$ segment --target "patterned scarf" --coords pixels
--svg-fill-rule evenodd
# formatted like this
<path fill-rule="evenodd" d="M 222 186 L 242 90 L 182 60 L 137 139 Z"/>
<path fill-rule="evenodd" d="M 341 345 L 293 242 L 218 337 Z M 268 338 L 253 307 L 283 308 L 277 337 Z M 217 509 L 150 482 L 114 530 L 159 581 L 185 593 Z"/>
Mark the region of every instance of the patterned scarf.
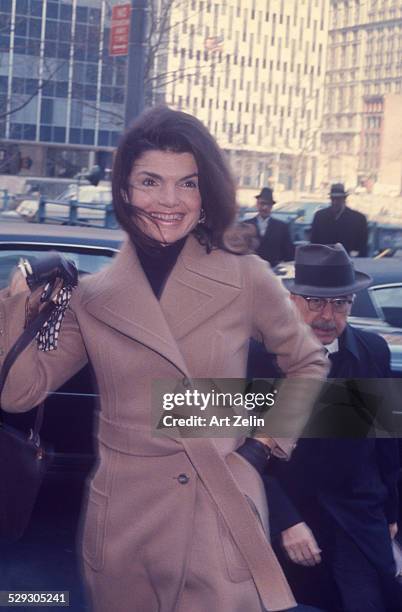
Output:
<path fill-rule="evenodd" d="M 53 300 L 56 305 L 50 316 L 36 336 L 37 344 L 38 349 L 45 352 L 57 349 L 58 339 L 63 319 L 72 295 L 72 286 L 66 286 L 61 289 Z M 45 296 L 49 287 L 49 283 L 45 287 L 41 297 Z"/>

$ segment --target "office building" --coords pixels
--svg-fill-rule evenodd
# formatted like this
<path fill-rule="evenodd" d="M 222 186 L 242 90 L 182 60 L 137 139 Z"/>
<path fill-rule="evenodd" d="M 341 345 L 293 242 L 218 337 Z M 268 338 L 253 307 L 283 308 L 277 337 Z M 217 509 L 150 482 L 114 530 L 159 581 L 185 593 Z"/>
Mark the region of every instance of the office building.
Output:
<path fill-rule="evenodd" d="M 367 186 L 371 189 L 375 183 L 377 192 L 390 193 L 398 195 L 402 189 L 402 122 L 401 118 L 402 100 L 402 94 L 386 94 L 381 96 L 365 96 L 363 103 L 362 131 L 360 145 L 359 173 Z"/>
<path fill-rule="evenodd" d="M 219 2 L 191 0 L 176 5 L 172 12 L 168 52 L 163 56 L 155 74 L 167 75 L 160 79 L 159 92 L 168 104 L 195 114 L 206 124 L 229 154 L 232 166 L 241 186 L 257 188 L 270 183 L 288 189 L 315 190 L 320 184 L 318 165 L 319 157 L 329 11 L 329 2 L 324 0 L 225 0 Z"/>
<path fill-rule="evenodd" d="M 111 155 L 123 127 L 126 57 L 110 57 L 108 51 L 110 3 L 103 0 L 0 0 L 0 173 L 18 173 L 49 176 L 72 176 L 83 167 L 98 163 L 105 167 L 111 164 Z"/>
<path fill-rule="evenodd" d="M 351 187 L 364 183 L 378 182 L 400 188 L 400 173 L 395 170 L 398 160 L 393 158 L 393 169 L 389 173 L 386 169 L 391 157 L 399 156 L 399 161 L 402 165 L 402 152 L 397 153 L 400 130 L 389 131 L 387 126 L 400 126 L 401 106 L 397 109 L 402 91 L 402 0 L 331 0 L 323 137 L 323 151 L 327 160 L 326 173 L 328 181 L 341 180 Z M 386 133 L 387 143 L 380 141 Z"/>
<path fill-rule="evenodd" d="M 227 152 L 240 186 L 254 190 L 271 183 L 278 189 L 316 190 L 321 182 L 319 166 L 329 11 L 329 0 L 193 0 L 173 2 L 165 20 L 161 19 L 167 0 L 154 0 L 149 16 L 152 45 L 156 43 L 147 80 L 147 102 L 165 103 L 196 115 L 206 124 Z M 20 167 L 22 173 L 55 176 L 71 176 L 82 167 L 96 162 L 110 166 L 112 152 L 124 124 L 127 57 L 109 57 L 110 8 L 119 0 L 0 0 L 0 132 L 3 169 Z"/>

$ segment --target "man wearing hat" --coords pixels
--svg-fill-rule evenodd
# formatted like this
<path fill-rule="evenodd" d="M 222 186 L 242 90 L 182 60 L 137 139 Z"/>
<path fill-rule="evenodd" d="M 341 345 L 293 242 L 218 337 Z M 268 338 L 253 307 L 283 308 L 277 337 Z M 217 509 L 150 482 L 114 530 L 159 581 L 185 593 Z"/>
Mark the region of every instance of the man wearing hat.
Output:
<path fill-rule="evenodd" d="M 387 610 L 402 610 L 400 588 L 395 581 L 395 565 L 392 552 L 392 539 L 397 533 L 399 456 L 397 440 L 390 437 L 370 437 L 380 394 L 384 394 L 385 379 L 390 377 L 390 354 L 387 344 L 380 336 L 352 327 L 348 321 L 355 293 L 369 286 L 372 280 L 368 275 L 355 270 L 352 261 L 341 244 L 327 245 L 312 244 L 296 248 L 295 280 L 287 284 L 294 302 L 305 322 L 326 348 L 331 362 L 329 377 L 347 381 L 328 385 L 325 397 L 321 396 L 315 419 L 308 432 L 316 438 L 301 438 L 289 462 L 269 461 L 268 470 L 280 483 L 293 503 L 290 507 L 267 482 L 268 501 L 272 520 L 271 532 L 282 532 L 282 545 L 291 559 L 302 565 L 315 565 L 321 548 L 322 563 L 315 567 L 286 566 L 285 571 L 298 601 L 323 607 L 327 610 L 340 610 L 350 612 L 383 612 Z M 249 362 L 249 377 L 279 377 L 281 373 L 276 366 L 274 357 L 254 346 Z M 319 545 L 318 552 L 306 530 L 296 531 L 290 542 L 283 537 L 291 527 L 303 524 L 307 523 Z M 264 469 L 262 455 L 259 467 L 253 448 L 252 462 L 260 472 Z M 386 395 L 385 412 L 392 412 Z"/>
<path fill-rule="evenodd" d="M 294 258 L 294 247 L 290 237 L 289 229 L 287 224 L 271 217 L 272 208 L 275 203 L 273 196 L 273 190 L 268 187 L 264 187 L 256 197 L 257 203 L 258 215 L 245 222 L 255 225 L 257 236 L 259 240 L 259 245 L 256 252 L 259 256 L 269 262 L 272 267 L 283 261 L 292 261 Z"/>
<path fill-rule="evenodd" d="M 363 257 L 367 256 L 367 250 L 368 230 L 366 217 L 361 213 L 351 209 L 346 206 L 346 199 L 348 195 L 342 183 L 336 183 L 331 185 L 330 194 L 331 203 L 330 207 L 322 209 L 315 213 L 312 224 L 310 240 L 311 244 L 330 244 L 341 243 L 349 254 Z"/>

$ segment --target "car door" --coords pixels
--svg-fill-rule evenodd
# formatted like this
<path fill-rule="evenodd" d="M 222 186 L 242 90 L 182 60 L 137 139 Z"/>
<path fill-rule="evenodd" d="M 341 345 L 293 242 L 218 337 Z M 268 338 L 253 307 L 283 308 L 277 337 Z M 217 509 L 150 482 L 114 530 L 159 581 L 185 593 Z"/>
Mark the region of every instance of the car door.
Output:
<path fill-rule="evenodd" d="M 42 429 L 42 439 L 53 447 L 56 456 L 51 468 L 52 473 L 74 474 L 80 477 L 85 477 L 94 460 L 93 419 L 97 395 L 90 367 L 86 366 L 56 392 L 50 394 L 45 403 L 45 416 Z M 0 289 L 6 287 L 18 261 L 23 257 L 31 261 L 46 254 L 49 250 L 57 250 L 66 257 L 72 259 L 76 265 L 80 275 L 97 272 L 110 263 L 116 250 L 100 246 L 66 245 L 55 243 L 27 243 L 22 240 L 21 242 L 11 241 L 7 243 L 0 243 Z M 22 414 L 13 414 L 3 413 L 4 420 L 18 429 L 29 432 L 35 418 L 35 408 Z"/>

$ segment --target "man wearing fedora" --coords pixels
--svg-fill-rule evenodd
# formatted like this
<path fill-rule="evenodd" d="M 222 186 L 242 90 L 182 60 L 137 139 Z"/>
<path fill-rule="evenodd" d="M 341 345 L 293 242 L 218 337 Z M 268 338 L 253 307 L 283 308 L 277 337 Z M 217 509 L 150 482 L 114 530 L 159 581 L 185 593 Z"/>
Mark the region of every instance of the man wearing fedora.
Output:
<path fill-rule="evenodd" d="M 363 257 L 367 256 L 367 247 L 368 233 L 367 220 L 365 215 L 346 206 L 346 201 L 348 194 L 342 183 L 335 183 L 331 185 L 330 192 L 331 206 L 318 211 L 314 215 L 311 231 L 310 242 L 313 244 L 330 244 L 341 243 L 349 254 Z"/>
<path fill-rule="evenodd" d="M 282 532 L 282 546 L 290 558 L 302 565 L 286 564 L 285 571 L 298 601 L 320 606 L 326 610 L 349 612 L 378 612 L 402 610 L 402 597 L 395 576 L 395 565 L 392 552 L 392 540 L 397 533 L 399 456 L 397 441 L 388 427 L 385 437 L 373 437 L 373 424 L 378 406 L 378 400 L 390 375 L 390 354 L 387 344 L 380 336 L 352 327 L 348 321 L 355 293 L 369 286 L 372 279 L 366 274 L 355 270 L 352 261 L 341 244 L 323 245 L 312 244 L 296 248 L 295 280 L 287 284 L 295 304 L 305 322 L 326 348 L 331 364 L 329 379 L 346 379 L 343 383 L 329 384 L 317 404 L 316 415 L 306 435 L 315 436 L 301 438 L 289 462 L 269 461 L 268 471 L 281 485 L 292 503 L 287 505 L 267 479 L 267 494 L 270 507 L 272 533 Z M 249 361 L 249 377 L 281 377 L 273 357 L 254 344 Z M 303 522 L 308 525 L 319 545 L 318 551 L 304 529 L 300 533 L 300 541 L 295 540 L 297 533 L 290 543 L 283 538 L 289 528 Z M 387 395 L 381 422 L 390 416 L 392 402 Z M 252 463 L 262 471 L 263 456 L 258 463 L 253 448 Z M 322 563 L 314 567 L 300 567 L 315 564 L 321 548 Z"/>
<path fill-rule="evenodd" d="M 244 223 L 254 224 L 259 242 L 256 252 L 260 257 L 269 262 L 272 267 L 283 261 L 292 261 L 294 258 L 294 246 L 291 240 L 288 225 L 270 216 L 275 202 L 273 195 L 273 190 L 268 187 L 264 187 L 256 197 L 257 203 L 258 215 Z"/>

